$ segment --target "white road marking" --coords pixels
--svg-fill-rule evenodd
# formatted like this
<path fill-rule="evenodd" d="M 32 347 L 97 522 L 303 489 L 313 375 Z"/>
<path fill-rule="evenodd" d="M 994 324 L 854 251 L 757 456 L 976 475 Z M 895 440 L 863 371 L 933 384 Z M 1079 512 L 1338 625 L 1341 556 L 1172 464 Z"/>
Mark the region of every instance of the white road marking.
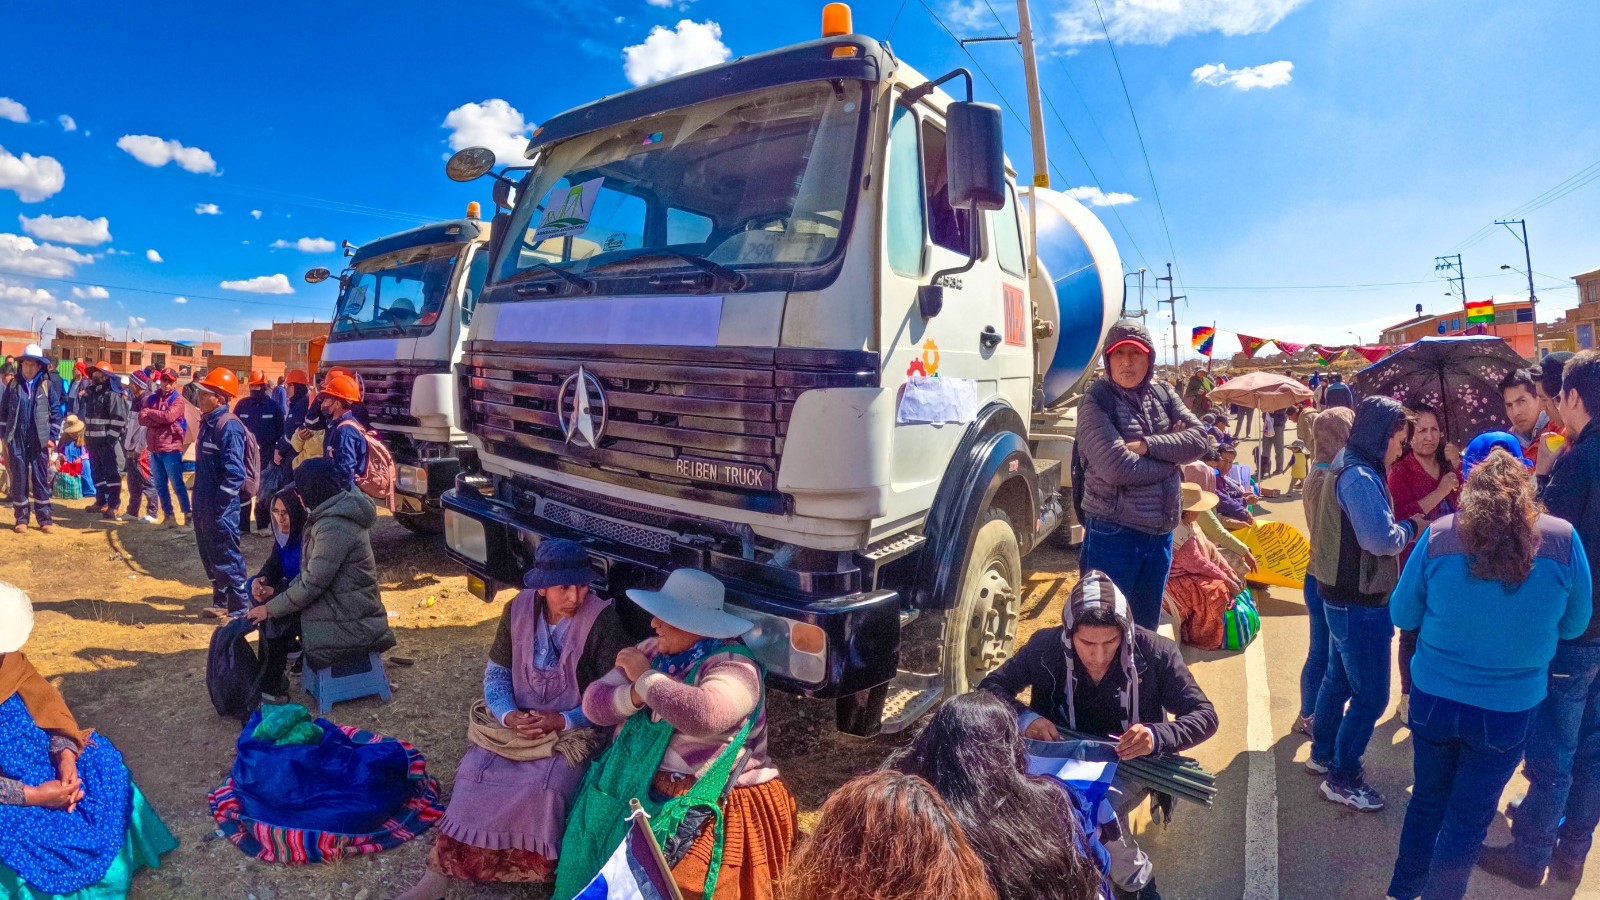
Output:
<path fill-rule="evenodd" d="M 1265 638 L 1259 635 L 1245 650 L 1244 658 L 1247 693 L 1247 793 L 1245 815 L 1245 877 L 1243 900 L 1276 900 L 1279 896 L 1279 853 L 1277 779 L 1272 747 L 1275 740 L 1271 719 L 1271 697 L 1264 652 Z"/>

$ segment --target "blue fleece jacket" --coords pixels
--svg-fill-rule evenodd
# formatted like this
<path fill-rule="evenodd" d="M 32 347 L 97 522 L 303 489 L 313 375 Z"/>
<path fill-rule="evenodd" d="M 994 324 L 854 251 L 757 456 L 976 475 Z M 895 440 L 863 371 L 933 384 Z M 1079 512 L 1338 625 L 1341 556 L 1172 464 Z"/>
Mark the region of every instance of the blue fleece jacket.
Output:
<path fill-rule="evenodd" d="M 1583 633 L 1592 615 L 1592 578 L 1581 539 L 1567 524 L 1549 516 L 1540 516 L 1541 543 L 1528 579 L 1514 589 L 1473 576 L 1452 515 L 1438 521 L 1422 534 L 1389 601 L 1392 621 L 1399 629 L 1420 630 L 1416 654 L 1411 665 L 1412 682 L 1424 692 L 1465 704 L 1507 713 L 1533 708 L 1545 699 L 1548 667 L 1559 639 L 1571 639 Z"/>

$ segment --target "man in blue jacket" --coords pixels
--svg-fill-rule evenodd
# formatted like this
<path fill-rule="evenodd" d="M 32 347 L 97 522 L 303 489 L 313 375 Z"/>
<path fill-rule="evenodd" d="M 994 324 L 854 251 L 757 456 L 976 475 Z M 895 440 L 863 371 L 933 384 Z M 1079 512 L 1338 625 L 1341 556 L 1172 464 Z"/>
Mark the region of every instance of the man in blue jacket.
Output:
<path fill-rule="evenodd" d="M 1526 746 L 1525 769 L 1531 788 L 1512 818 L 1512 845 L 1483 848 L 1479 866 L 1528 889 L 1537 888 L 1548 871 L 1554 880 L 1578 884 L 1600 819 L 1600 616 L 1593 616 L 1582 636 L 1560 642 L 1549 668 L 1548 694 L 1539 708 Z M 1593 413 L 1600 412 L 1600 354 L 1589 350 L 1573 357 L 1565 364 L 1558 403 L 1568 442 L 1541 487 L 1541 498 L 1549 513 L 1570 523 L 1581 539 L 1593 579 L 1600 571 L 1600 427 Z"/>
<path fill-rule="evenodd" d="M 201 381 L 197 404 L 202 414 L 196 446 L 192 517 L 201 561 L 213 586 L 213 604 L 201 614 L 209 618 L 244 616 L 248 608 L 245 561 L 240 550 L 240 497 L 247 476 L 247 433 L 244 425 L 229 411 L 228 404 L 238 394 L 238 379 L 231 370 L 215 368 Z"/>
<path fill-rule="evenodd" d="M 284 410 L 268 393 L 269 382 L 264 370 L 254 370 L 251 375 L 249 385 L 250 393 L 235 404 L 235 415 L 254 436 L 262 454 L 271 453 L 284 435 Z M 248 534 L 252 529 L 252 519 L 256 529 L 263 533 L 269 533 L 270 496 L 254 497 L 241 492 L 239 526 L 241 533 Z M 255 511 L 252 517 L 252 503 Z"/>
<path fill-rule="evenodd" d="M 14 531 L 26 532 L 31 516 L 36 516 L 41 532 L 53 531 L 50 473 L 50 456 L 59 441 L 64 418 L 62 388 L 48 370 L 49 361 L 38 344 L 29 344 L 18 362 L 18 373 L 0 396 L 0 438 L 4 439 L 10 482 L 10 493 L 15 519 Z"/>
<path fill-rule="evenodd" d="M 342 490 L 348 490 L 355 486 L 356 479 L 367 472 L 368 452 L 364 427 L 351 410 L 362 400 L 361 388 L 355 378 L 343 371 L 334 371 L 329 374 L 318 397 L 326 428 L 323 454 L 337 466 Z"/>

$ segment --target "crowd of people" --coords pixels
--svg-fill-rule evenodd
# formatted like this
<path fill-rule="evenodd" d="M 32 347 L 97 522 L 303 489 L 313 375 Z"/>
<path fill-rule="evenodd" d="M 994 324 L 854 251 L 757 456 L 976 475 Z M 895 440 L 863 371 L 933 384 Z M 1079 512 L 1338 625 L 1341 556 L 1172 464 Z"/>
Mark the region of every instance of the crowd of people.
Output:
<path fill-rule="evenodd" d="M 1557 355 L 1501 384 L 1510 428 L 1451 443 L 1438 409 L 1355 393 L 1336 377 L 1318 385 L 1314 401 L 1262 417 L 1267 440 L 1254 468 L 1240 464 L 1232 431 L 1249 432 L 1252 421 L 1205 408 L 1207 391 L 1155 378 L 1153 340 L 1138 322 L 1117 322 L 1079 411 L 1074 487 L 1085 535 L 1078 577 L 1055 627 L 1042 629 L 971 692 L 944 700 L 907 747 L 832 793 L 811 836 L 799 835 L 797 803 L 770 751 L 764 673 L 745 640 L 753 625 L 724 608 L 724 584 L 706 571 L 675 569 L 659 589 L 627 592 L 650 619 L 652 638 L 630 644 L 614 602 L 595 594 L 588 551 L 571 541 L 545 539 L 500 620 L 483 668 L 482 697 L 468 713 L 467 748 L 423 871 L 401 900 L 443 898 L 453 881 L 550 883 L 561 900 L 580 894 L 629 831 L 628 801 L 644 801 L 672 879 L 685 898 L 1159 900 L 1154 863 L 1136 839 L 1130 816 L 1142 803 L 1170 816 L 1173 799 L 1119 770 L 1099 804 L 1061 780 L 1028 774 L 1032 744 L 1092 738 L 1123 762 L 1188 752 L 1218 732 L 1219 715 L 1160 626 L 1171 615 L 1183 641 L 1214 649 L 1258 562 L 1237 533 L 1256 524 L 1265 472 L 1288 472 L 1303 494 L 1311 551 L 1303 592 L 1311 633 L 1294 730 L 1310 738 L 1308 768 L 1326 801 L 1367 813 L 1385 808 L 1362 765 L 1377 722 L 1389 704 L 1397 629 L 1403 715 L 1411 731 L 1415 777 L 1387 896 L 1462 898 L 1475 865 L 1524 887 L 1579 878 L 1600 816 L 1600 620 L 1593 615 L 1594 548 L 1600 547 L 1600 442 L 1589 410 L 1600 410 L 1600 354 Z M 264 694 L 281 703 L 293 654 L 315 669 L 392 647 L 369 536 L 377 511 L 362 489 L 369 449 L 357 379 L 334 370 L 314 397 L 296 372 L 284 397 L 255 377 L 245 398 L 231 372 L 200 376 L 191 402 L 170 372 L 134 373 L 124 389 L 105 367 L 91 366 L 76 400 L 103 515 L 119 513 L 118 477 L 138 472 L 127 491 L 173 520 L 169 486 L 194 525 L 218 616 L 243 616 L 263 627 Z M 0 400 L 18 524 L 52 521 L 34 469 L 62 440 L 68 394 L 32 347 Z M 83 798 L 72 767 L 86 747 L 16 655 L 19 643 L 0 645 L 0 690 L 9 665 L 25 687 L 15 725 L 56 758 L 42 784 L 0 782 L 0 805 L 69 808 Z M 1520 763 L 1531 787 L 1514 809 L 1511 845 L 1484 847 L 1500 797 Z M 182 494 L 182 466 L 157 459 L 184 448 L 186 404 L 200 409 L 192 499 Z M 252 527 L 274 537 L 260 572 L 247 578 L 238 545 Z M 157 836 L 153 815 L 126 820 Z"/>
<path fill-rule="evenodd" d="M 1105 374 L 1087 389 L 1079 412 L 1085 539 L 1081 567 L 1101 570 L 1129 596 L 1140 624 L 1153 624 L 1164 595 L 1186 642 L 1215 649 L 1218 616 L 1256 564 L 1221 536 L 1254 524 L 1255 478 L 1287 470 L 1304 503 L 1311 552 L 1303 591 L 1311 632 L 1295 729 L 1311 739 L 1307 769 L 1320 777 L 1323 798 L 1365 813 L 1384 809 L 1386 800 L 1365 778 L 1363 759 L 1377 723 L 1392 700 L 1391 665 L 1400 671 L 1400 716 L 1413 735 L 1414 781 L 1388 897 L 1462 898 L 1475 865 L 1529 889 L 1549 878 L 1579 881 L 1600 815 L 1600 618 L 1593 615 L 1595 553 L 1600 541 L 1600 446 L 1589 410 L 1600 409 L 1600 355 L 1551 353 L 1537 367 L 1513 370 L 1498 384 L 1509 429 L 1468 436 L 1464 447 L 1448 439 L 1441 410 L 1384 396 L 1359 397 L 1338 373 L 1313 377 L 1311 401 L 1265 417 L 1256 473 L 1237 467 L 1235 440 L 1253 427 L 1249 411 L 1210 410 L 1211 375 L 1195 371 L 1181 390 L 1154 379 L 1150 336 L 1132 322 L 1120 323 L 1107 352 Z M 1501 794 L 1520 763 L 1530 781 L 1529 795 L 1511 808 L 1513 842 L 1506 847 L 1484 846 Z M 1289 423 L 1298 431 L 1287 467 L 1275 451 Z"/>

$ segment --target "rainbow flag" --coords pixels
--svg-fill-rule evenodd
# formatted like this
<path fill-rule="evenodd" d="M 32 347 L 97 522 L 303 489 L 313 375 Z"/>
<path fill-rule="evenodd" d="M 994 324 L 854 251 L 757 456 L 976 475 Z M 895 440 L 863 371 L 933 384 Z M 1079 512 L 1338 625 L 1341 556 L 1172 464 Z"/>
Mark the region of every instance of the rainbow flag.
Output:
<path fill-rule="evenodd" d="M 1257 352 L 1268 342 L 1267 339 L 1263 339 L 1243 334 L 1236 334 L 1240 344 L 1242 352 L 1248 357 L 1254 357 Z"/>
<path fill-rule="evenodd" d="M 1199 326 L 1193 328 L 1191 342 L 1193 347 L 1199 354 L 1208 358 L 1212 356 L 1212 352 L 1216 329 L 1209 326 Z"/>
<path fill-rule="evenodd" d="M 1466 301 L 1465 306 L 1467 324 L 1489 324 L 1495 321 L 1495 306 L 1492 299 L 1481 301 Z"/>

